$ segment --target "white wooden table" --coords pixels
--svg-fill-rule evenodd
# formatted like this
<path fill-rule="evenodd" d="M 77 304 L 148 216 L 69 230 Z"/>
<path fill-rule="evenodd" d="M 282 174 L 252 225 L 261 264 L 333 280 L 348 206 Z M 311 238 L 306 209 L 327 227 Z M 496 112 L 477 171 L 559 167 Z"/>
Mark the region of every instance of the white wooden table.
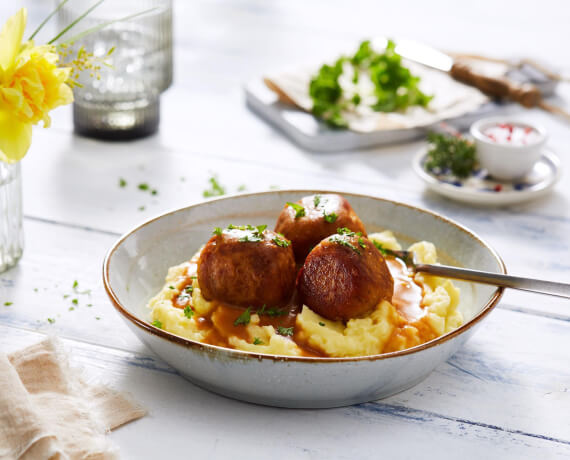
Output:
<path fill-rule="evenodd" d="M 209 393 L 190 384 L 138 342 L 115 313 L 102 288 L 101 265 L 104 254 L 117 237 L 141 221 L 170 209 L 199 201 L 212 173 L 232 193 L 243 183 L 249 191 L 295 187 L 324 187 L 372 194 L 422 206 L 452 217 L 479 233 L 501 253 L 510 272 L 568 282 L 570 270 L 570 182 L 566 172 L 553 194 L 535 202 L 494 210 L 466 207 L 425 192 L 409 165 L 421 142 L 349 153 L 321 154 L 303 152 L 249 111 L 244 105 L 242 86 L 248 79 L 291 63 L 305 62 L 378 33 L 420 39 L 442 48 L 507 56 L 523 53 L 567 66 L 570 60 L 568 23 L 569 9 L 567 1 L 541 1 L 540 10 L 517 1 L 478 0 L 470 3 L 439 0 L 406 2 L 344 1 L 178 0 L 176 7 L 175 85 L 163 96 L 161 129 L 158 135 L 132 143 L 108 143 L 72 136 L 70 108 L 57 110 L 51 130 L 35 129 L 33 147 L 23 163 L 26 243 L 25 254 L 17 267 L 0 275 L 0 351 L 12 351 L 52 333 L 64 338 L 76 365 L 84 366 L 89 376 L 131 393 L 150 410 L 148 416 L 111 434 L 125 458 L 435 458 L 570 458 L 570 301 L 510 291 L 469 344 L 415 388 L 382 401 L 332 410 L 284 410 L 246 404 Z M 558 153 L 567 172 L 570 168 L 570 132 L 568 126 L 538 111 L 521 111 L 521 118 L 544 124 L 551 134 L 550 146 Z M 30 8 L 30 22 L 38 22 L 52 5 L 46 0 L 1 3 L 0 16 L 3 21 L 20 3 Z M 155 197 L 136 188 L 142 181 L 159 190 Z M 92 294 L 74 294 L 72 287 L 75 280 Z M 119 177 L 129 182 L 125 188 L 118 187 Z"/>

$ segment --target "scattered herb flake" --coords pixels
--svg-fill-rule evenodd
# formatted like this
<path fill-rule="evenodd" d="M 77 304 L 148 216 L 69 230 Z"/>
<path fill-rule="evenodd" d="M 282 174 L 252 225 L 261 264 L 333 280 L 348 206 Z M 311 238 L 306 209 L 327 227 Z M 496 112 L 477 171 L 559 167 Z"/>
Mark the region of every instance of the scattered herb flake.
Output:
<path fill-rule="evenodd" d="M 213 176 L 209 178 L 210 188 L 203 191 L 203 197 L 207 198 L 210 197 L 221 196 L 225 194 L 226 192 L 225 187 L 224 187 L 220 184 L 215 176 Z"/>
<path fill-rule="evenodd" d="M 272 241 L 278 246 L 284 248 L 286 248 L 290 246 L 290 242 L 277 236 L 272 239 Z"/>
<path fill-rule="evenodd" d="M 333 223 L 337 220 L 338 216 L 336 213 L 332 212 L 333 213 L 328 214 L 325 212 L 323 212 L 323 216 L 325 221 L 329 223 Z"/>
<path fill-rule="evenodd" d="M 139 206 L 138 209 L 138 211 L 142 211 L 141 212 L 145 210 L 145 206 Z"/>
<path fill-rule="evenodd" d="M 38 292 L 38 288 L 34 288 L 33 291 L 37 293 Z"/>
<path fill-rule="evenodd" d="M 194 315 L 194 311 L 189 307 L 191 306 L 186 306 L 183 311 L 185 317 L 189 319 Z"/>
<path fill-rule="evenodd" d="M 305 216 L 305 208 L 301 205 L 297 203 L 287 202 L 286 204 L 292 208 L 295 212 L 295 219 Z"/>
<path fill-rule="evenodd" d="M 13 302 L 9 301 L 5 301 L 7 302 L 4 302 L 4 306 L 8 307 L 9 306 L 13 305 Z"/>
<path fill-rule="evenodd" d="M 167 287 L 172 290 L 176 289 L 175 288 L 174 286 L 170 285 Z"/>
<path fill-rule="evenodd" d="M 77 305 L 78 305 L 78 300 L 79 299 L 75 298 L 71 300 L 72 304 Z"/>
<path fill-rule="evenodd" d="M 47 318 L 47 322 L 51 324 L 54 324 L 56 320 L 54 319 L 56 318 Z"/>
<path fill-rule="evenodd" d="M 95 317 L 96 320 L 100 320 L 102 318 L 98 316 Z"/>
<path fill-rule="evenodd" d="M 383 255 L 387 255 L 387 250 L 383 248 L 382 244 L 376 241 L 377 240 L 372 240 L 372 241 L 374 245 L 382 254 Z"/>
<path fill-rule="evenodd" d="M 85 306 L 89 307 L 92 307 L 92 304 L 90 303 Z"/>
<path fill-rule="evenodd" d="M 234 326 L 243 325 L 241 324 L 245 325 L 249 324 L 251 316 L 250 311 L 251 313 L 251 307 L 248 307 L 234 322 Z"/>
<path fill-rule="evenodd" d="M 247 190 L 247 188 L 245 184 L 242 184 L 238 186 L 237 191 L 240 192 Z"/>
<path fill-rule="evenodd" d="M 163 325 L 162 325 L 161 321 L 157 320 L 154 320 L 152 323 L 152 325 L 158 328 L 162 329 Z"/>
<path fill-rule="evenodd" d="M 222 229 L 219 227 L 215 227 L 212 233 L 212 234 L 220 236 L 221 234 L 222 236 Z"/>
<path fill-rule="evenodd" d="M 78 287 L 78 282 L 76 279 L 73 283 L 72 288 L 75 289 Z"/>
<path fill-rule="evenodd" d="M 256 345 L 263 345 L 264 343 L 260 338 L 256 337 L 255 337 L 253 341 L 253 344 Z"/>
<path fill-rule="evenodd" d="M 63 299 L 66 299 L 70 297 L 70 295 L 68 294 L 64 294 L 63 297 Z"/>
<path fill-rule="evenodd" d="M 137 185 L 138 189 L 142 191 L 146 191 L 149 190 L 149 185 L 146 183 L 141 183 Z"/>
<path fill-rule="evenodd" d="M 320 325 L 318 326 L 323 326 L 324 328 L 325 324 L 326 323 L 322 322 L 317 323 Z"/>
<path fill-rule="evenodd" d="M 321 196 L 319 195 L 315 195 L 313 201 L 315 209 L 316 208 L 318 207 L 321 201 Z"/>
<path fill-rule="evenodd" d="M 294 327 L 284 328 L 286 327 L 278 326 L 277 331 L 278 334 L 285 336 L 291 336 L 293 335 Z"/>
<path fill-rule="evenodd" d="M 189 286 L 186 286 L 184 290 L 185 290 L 186 293 L 191 294 L 193 293 L 193 289 L 194 289 L 192 285 L 187 285 Z"/>
<path fill-rule="evenodd" d="M 156 189 L 152 189 L 154 190 L 151 190 L 151 195 L 155 196 L 159 193 L 158 192 Z"/>
<path fill-rule="evenodd" d="M 127 186 L 127 181 L 123 178 L 119 178 L 119 187 L 123 188 Z"/>
<path fill-rule="evenodd" d="M 75 309 L 76 308 L 72 306 L 67 309 L 70 311 L 74 311 Z"/>
<path fill-rule="evenodd" d="M 258 233 L 262 233 L 267 227 L 267 225 L 258 225 L 260 226 L 256 226 L 257 231 Z"/>

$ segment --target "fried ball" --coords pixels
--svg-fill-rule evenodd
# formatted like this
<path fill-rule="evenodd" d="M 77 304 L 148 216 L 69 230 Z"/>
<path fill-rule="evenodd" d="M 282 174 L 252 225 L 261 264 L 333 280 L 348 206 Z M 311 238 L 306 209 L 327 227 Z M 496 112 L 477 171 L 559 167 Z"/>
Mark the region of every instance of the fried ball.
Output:
<path fill-rule="evenodd" d="M 208 300 L 217 300 L 244 307 L 281 306 L 289 301 L 293 293 L 296 275 L 296 267 L 291 243 L 286 239 L 263 227 L 243 226 L 230 226 L 225 229 L 215 229 L 214 234 L 202 250 L 198 262 L 197 275 L 202 294 Z"/>
<path fill-rule="evenodd" d="M 297 284 L 300 301 L 312 310 L 327 319 L 344 321 L 365 315 L 373 310 L 383 300 L 392 301 L 394 282 L 383 256 L 369 239 L 342 228 L 339 233 L 323 240 L 309 253 L 298 277 Z"/>
<path fill-rule="evenodd" d="M 301 264 L 313 247 L 326 237 L 336 233 L 338 228 L 347 228 L 355 232 L 360 232 L 366 237 L 364 225 L 345 198 L 336 194 L 318 194 L 302 198 L 296 203 L 288 203 L 281 212 L 276 224 L 275 231 L 282 234 L 292 242 L 296 261 Z"/>

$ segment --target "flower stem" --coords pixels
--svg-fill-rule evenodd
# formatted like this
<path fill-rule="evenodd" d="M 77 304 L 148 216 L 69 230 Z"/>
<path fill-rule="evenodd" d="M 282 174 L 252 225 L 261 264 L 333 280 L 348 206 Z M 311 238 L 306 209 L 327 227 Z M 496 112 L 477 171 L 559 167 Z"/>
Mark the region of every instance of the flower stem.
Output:
<path fill-rule="evenodd" d="M 70 0 L 62 0 L 57 6 L 44 20 L 35 30 L 31 35 L 28 40 L 33 40 L 34 38 L 37 34 L 52 17 Z"/>
<path fill-rule="evenodd" d="M 89 8 L 82 14 L 76 19 L 61 31 L 61 32 L 48 42 L 48 44 L 52 44 L 71 29 L 88 15 L 102 3 L 106 0 L 99 0 L 99 1 Z"/>

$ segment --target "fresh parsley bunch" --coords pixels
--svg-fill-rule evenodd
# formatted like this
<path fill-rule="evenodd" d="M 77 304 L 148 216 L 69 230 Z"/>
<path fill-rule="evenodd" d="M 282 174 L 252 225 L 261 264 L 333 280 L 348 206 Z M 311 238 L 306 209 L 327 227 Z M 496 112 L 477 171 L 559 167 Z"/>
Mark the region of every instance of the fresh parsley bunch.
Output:
<path fill-rule="evenodd" d="M 449 169 L 457 178 L 464 178 L 469 176 L 476 167 L 477 163 L 475 146 L 472 142 L 460 137 L 445 135 L 432 132 L 428 134 L 428 141 L 431 145 L 425 165 L 426 170 L 434 172 L 443 172 Z"/>
<path fill-rule="evenodd" d="M 372 47 L 370 41 L 363 41 L 355 54 L 351 57 L 341 56 L 332 66 L 325 64 L 311 80 L 309 88 L 309 93 L 313 103 L 313 113 L 324 120 L 331 126 L 339 128 L 347 128 L 347 123 L 341 112 L 354 108 L 362 102 L 362 95 L 357 92 L 349 98 L 345 97 L 343 89 L 338 81 L 348 65 L 352 68 L 353 76 L 352 80 L 355 85 L 363 75 L 368 75 L 374 86 L 374 94 L 376 101 L 371 107 L 374 111 L 388 112 L 404 110 L 411 106 L 417 105 L 425 107 L 434 96 L 428 96 L 419 89 L 420 78 L 411 74 L 408 68 L 402 65 L 401 58 L 395 51 L 395 43 L 389 39 L 386 49 L 381 53 L 376 52 Z"/>

